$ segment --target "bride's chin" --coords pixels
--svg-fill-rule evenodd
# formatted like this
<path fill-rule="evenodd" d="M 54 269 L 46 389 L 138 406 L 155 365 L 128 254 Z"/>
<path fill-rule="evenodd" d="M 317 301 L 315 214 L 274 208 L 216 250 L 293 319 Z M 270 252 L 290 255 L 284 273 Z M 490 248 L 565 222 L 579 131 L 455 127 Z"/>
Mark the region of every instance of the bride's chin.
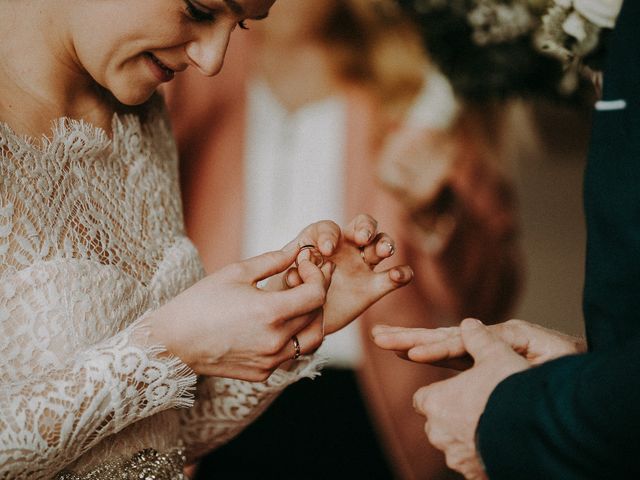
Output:
<path fill-rule="evenodd" d="M 156 89 L 149 89 L 142 92 L 128 92 L 120 93 L 112 92 L 114 96 L 121 104 L 132 107 L 141 105 L 148 101 L 152 96 L 155 93 Z"/>
<path fill-rule="evenodd" d="M 156 84 L 152 84 L 135 86 L 133 80 L 123 81 L 121 86 L 108 89 L 111 93 L 121 104 L 134 107 L 143 104 L 149 100 L 156 91 L 158 86 Z"/>

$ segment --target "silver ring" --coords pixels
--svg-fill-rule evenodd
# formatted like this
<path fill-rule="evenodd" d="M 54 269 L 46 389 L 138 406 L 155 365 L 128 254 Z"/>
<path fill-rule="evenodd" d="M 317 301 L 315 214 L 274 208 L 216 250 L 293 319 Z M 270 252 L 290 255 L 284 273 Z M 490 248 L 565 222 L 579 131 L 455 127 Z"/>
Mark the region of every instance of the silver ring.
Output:
<path fill-rule="evenodd" d="M 293 360 L 297 360 L 301 355 L 301 349 L 299 341 L 296 335 L 293 335 L 291 339 L 293 343 L 294 350 L 294 354 L 292 358 Z"/>

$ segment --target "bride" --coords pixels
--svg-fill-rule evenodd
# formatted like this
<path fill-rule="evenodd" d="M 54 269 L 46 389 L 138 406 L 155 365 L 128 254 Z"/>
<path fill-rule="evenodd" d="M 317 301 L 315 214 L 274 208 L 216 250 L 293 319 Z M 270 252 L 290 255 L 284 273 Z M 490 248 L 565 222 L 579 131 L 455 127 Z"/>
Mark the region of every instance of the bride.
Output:
<path fill-rule="evenodd" d="M 190 66 L 209 76 L 219 72 L 232 30 L 248 21 L 265 18 L 274 0 L 0 0 L 0 478 L 47 479 L 182 478 L 184 464 L 231 438 L 263 411 L 282 389 L 299 378 L 315 376 L 320 361 L 312 355 L 325 335 L 341 329 L 377 299 L 410 281 L 413 272 L 406 265 L 375 272 L 373 268 L 391 254 L 384 244 L 393 240 L 378 231 L 375 219 L 359 214 L 343 231 L 329 220 L 312 224 L 281 250 L 236 263 L 204 278 L 196 250 L 185 237 L 177 184 L 177 154 L 156 88 Z"/>

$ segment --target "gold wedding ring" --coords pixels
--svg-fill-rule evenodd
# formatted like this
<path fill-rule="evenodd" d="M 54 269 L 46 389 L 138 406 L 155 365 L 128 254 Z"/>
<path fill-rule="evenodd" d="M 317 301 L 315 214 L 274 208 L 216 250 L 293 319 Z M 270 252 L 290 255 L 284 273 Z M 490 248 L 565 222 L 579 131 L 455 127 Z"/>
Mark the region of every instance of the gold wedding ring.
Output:
<path fill-rule="evenodd" d="M 308 260 L 319 268 L 323 266 L 324 262 L 324 257 L 315 245 L 308 244 L 301 247 L 300 248 L 295 260 L 296 267 L 299 267 L 299 262 L 304 260 Z"/>
<path fill-rule="evenodd" d="M 291 339 L 293 344 L 294 350 L 294 354 L 292 358 L 293 360 L 297 360 L 301 355 L 301 349 L 299 341 L 296 335 L 293 335 Z"/>

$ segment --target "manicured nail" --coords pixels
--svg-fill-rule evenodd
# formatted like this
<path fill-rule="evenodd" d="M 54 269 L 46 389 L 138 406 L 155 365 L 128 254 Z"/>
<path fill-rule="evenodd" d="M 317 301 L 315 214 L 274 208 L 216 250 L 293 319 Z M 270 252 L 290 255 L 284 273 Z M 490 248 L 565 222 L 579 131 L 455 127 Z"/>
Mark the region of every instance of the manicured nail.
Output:
<path fill-rule="evenodd" d="M 331 241 L 328 240 L 323 243 L 323 248 L 325 252 L 331 252 L 332 254 L 334 247 L 334 245 L 332 241 Z"/>
<path fill-rule="evenodd" d="M 398 269 L 394 269 L 389 272 L 393 281 L 398 282 L 409 282 L 413 276 L 413 270 L 409 270 L 409 272 L 405 274 L 404 270 Z"/>
<path fill-rule="evenodd" d="M 283 277 L 283 284 L 286 289 L 292 288 L 291 287 L 290 283 L 289 285 L 288 277 L 290 272 L 286 272 Z"/>
<path fill-rule="evenodd" d="M 389 242 L 384 242 L 384 245 L 387 250 L 388 250 L 389 254 L 389 255 L 393 255 L 395 253 L 395 249 L 394 245 Z"/>
<path fill-rule="evenodd" d="M 381 325 L 376 325 L 372 328 L 371 332 L 371 335 L 374 337 L 384 332 L 385 328 L 385 326 Z"/>
<path fill-rule="evenodd" d="M 368 230 L 361 230 L 358 234 L 362 240 L 362 241 L 367 242 L 371 239 L 372 235 L 372 233 L 371 231 L 367 229 Z"/>
<path fill-rule="evenodd" d="M 299 253 L 297 257 L 298 262 L 300 262 L 304 260 L 310 260 L 311 256 L 311 251 L 308 249 L 302 249 Z"/>
<path fill-rule="evenodd" d="M 484 325 L 481 321 L 475 318 L 467 318 L 466 321 L 469 325 L 475 328 Z"/>

